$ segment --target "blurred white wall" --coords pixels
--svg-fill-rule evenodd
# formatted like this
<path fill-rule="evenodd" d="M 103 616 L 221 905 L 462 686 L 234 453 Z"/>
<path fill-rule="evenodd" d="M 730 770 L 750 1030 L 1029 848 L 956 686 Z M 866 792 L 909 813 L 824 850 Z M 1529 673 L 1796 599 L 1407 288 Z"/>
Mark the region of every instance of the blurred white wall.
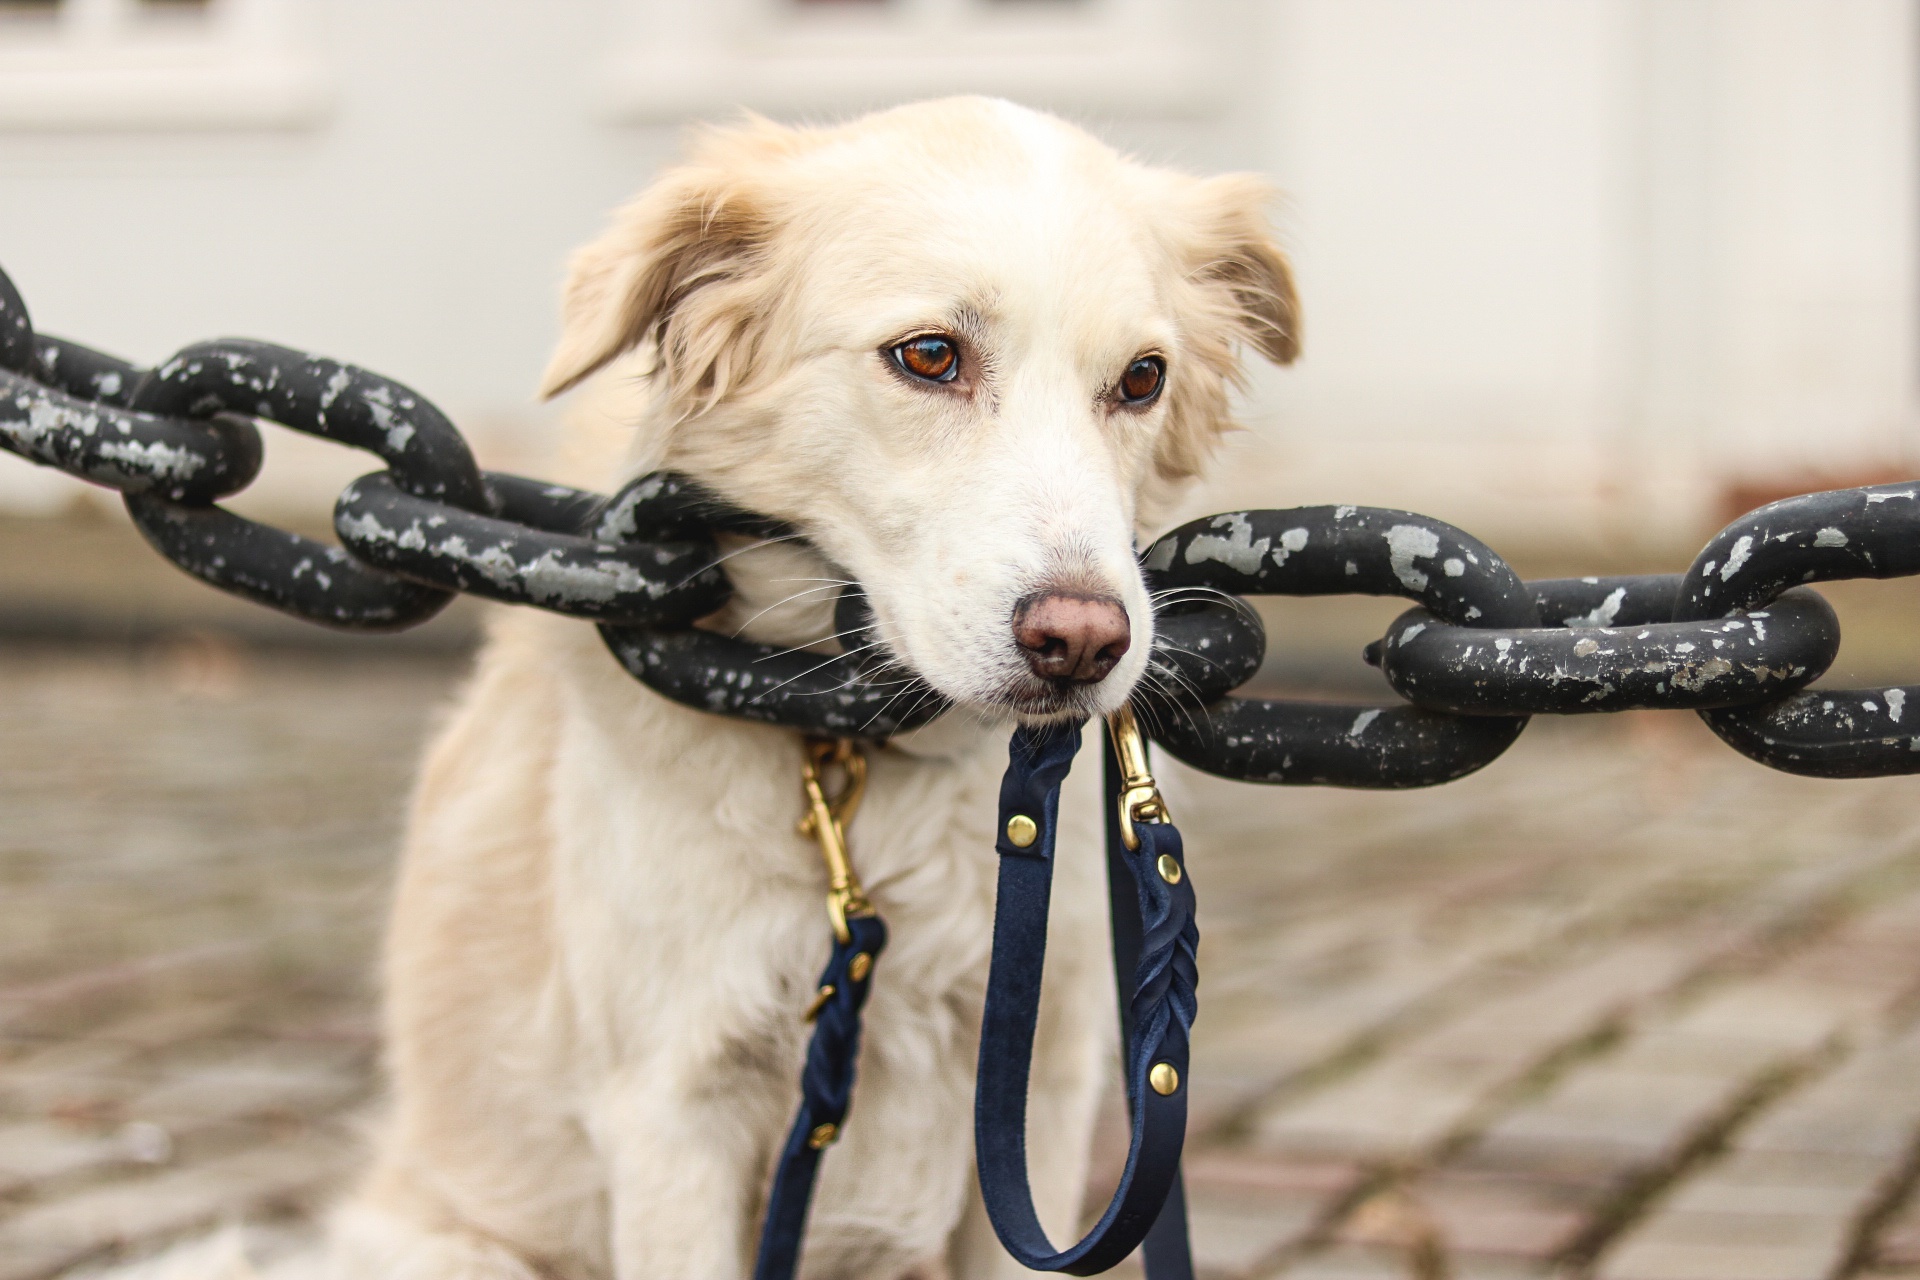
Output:
<path fill-rule="evenodd" d="M 1627 555 L 1694 537 L 1729 483 L 1837 479 L 1914 462 L 1920 286 L 1916 0 L 713 0 L 213 0 L 208 14 L 147 14 L 138 0 L 64 0 L 61 17 L 0 21 L 0 255 L 45 329 L 148 361 L 198 337 L 237 332 L 329 352 L 397 376 L 446 406 L 494 458 L 534 468 L 551 423 L 530 397 L 552 333 L 563 256 L 673 152 L 682 122 L 743 102 L 791 118 L 823 118 L 921 94 L 980 89 L 1058 108 L 1148 158 L 1200 169 L 1259 168 L 1288 193 L 1279 218 L 1298 265 L 1307 322 L 1306 356 L 1295 370 L 1256 377 L 1228 477 L 1195 504 L 1341 501 L 1412 506 L 1468 525 L 1500 546 L 1524 542 Z M 260 500 L 311 503 L 366 460 L 279 446 Z M 0 465 L 0 507 L 53 506 L 70 488 L 12 462 Z"/>

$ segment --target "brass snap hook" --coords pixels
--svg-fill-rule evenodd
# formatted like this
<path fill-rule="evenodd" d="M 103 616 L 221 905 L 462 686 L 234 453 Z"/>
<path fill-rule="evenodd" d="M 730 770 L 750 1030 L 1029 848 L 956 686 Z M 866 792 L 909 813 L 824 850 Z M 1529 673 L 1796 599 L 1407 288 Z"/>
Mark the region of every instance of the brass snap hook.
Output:
<path fill-rule="evenodd" d="M 845 944 L 852 938 L 846 920 L 876 914 L 853 869 L 846 842 L 846 828 L 857 811 L 865 789 L 868 763 L 861 745 L 851 739 L 808 737 L 803 742 L 802 783 L 808 809 L 799 822 L 799 832 L 817 840 L 829 875 L 828 910 L 836 940 Z M 829 776 L 838 784 L 829 790 Z"/>
<path fill-rule="evenodd" d="M 1170 822 L 1170 815 L 1149 768 L 1145 743 L 1130 705 L 1124 705 L 1106 718 L 1122 777 L 1122 787 L 1118 802 L 1118 818 L 1123 841 L 1129 851 L 1137 851 L 1141 842 L 1134 826 L 1138 822 Z M 1162 868 L 1161 873 L 1171 883 L 1178 881 Z"/>

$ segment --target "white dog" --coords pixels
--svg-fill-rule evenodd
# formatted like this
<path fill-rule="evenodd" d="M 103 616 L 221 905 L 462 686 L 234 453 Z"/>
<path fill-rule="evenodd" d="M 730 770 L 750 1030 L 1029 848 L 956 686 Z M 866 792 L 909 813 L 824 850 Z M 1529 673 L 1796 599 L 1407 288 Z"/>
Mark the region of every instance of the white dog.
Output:
<path fill-rule="evenodd" d="M 804 1252 L 810 1278 L 1022 1275 L 985 1224 L 972 1171 L 971 1091 L 991 929 L 996 799 L 1009 719 L 1096 715 L 1122 705 L 1147 664 L 1154 620 L 1133 547 L 1224 431 L 1240 347 L 1290 361 L 1298 341 L 1293 286 L 1263 217 L 1266 188 L 1244 175 L 1201 180 L 1133 163 L 1062 121 L 999 101 L 958 99 L 904 107 L 829 129 L 788 129 L 758 120 L 710 132 L 575 258 L 546 392 L 560 393 L 631 350 L 648 363 L 625 416 L 639 435 L 624 476 L 662 466 L 694 476 L 739 506 L 795 524 L 808 542 L 754 549 L 727 561 L 736 597 L 709 625 L 772 643 L 820 646 L 839 581 L 864 583 L 890 651 L 961 710 L 873 755 L 867 800 L 850 832 L 855 862 L 893 938 L 876 971 L 851 1117 L 823 1164 Z M 656 696 L 622 672 L 587 625 L 522 611 L 499 619 L 462 703 L 428 760 L 413 814 L 384 971 L 393 1098 L 373 1171 L 335 1220 L 331 1252 L 341 1280 L 489 1280 L 508 1277 L 740 1280 L 750 1269 L 770 1169 L 795 1108 L 813 984 L 830 943 L 818 849 L 797 831 L 801 745 L 793 732 L 697 713 Z M 1062 845 L 1031 1106 L 1036 1200 L 1057 1244 L 1074 1238 L 1097 1098 L 1115 1051 L 1096 807 L 1085 793 Z"/>

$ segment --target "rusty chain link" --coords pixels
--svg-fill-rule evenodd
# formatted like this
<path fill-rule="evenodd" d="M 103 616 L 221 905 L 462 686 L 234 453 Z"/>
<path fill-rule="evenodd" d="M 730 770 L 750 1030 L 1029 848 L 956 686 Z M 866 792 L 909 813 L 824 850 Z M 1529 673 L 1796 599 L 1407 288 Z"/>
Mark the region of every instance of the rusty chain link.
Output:
<path fill-rule="evenodd" d="M 1837 778 L 1920 772 L 1920 685 L 1861 690 L 1807 689 L 1835 660 L 1840 626 L 1810 582 L 1920 575 L 1920 482 L 1808 494 L 1759 508 L 1721 530 L 1684 574 L 1522 581 L 1500 555 L 1456 527 L 1409 512 L 1347 506 L 1232 512 L 1194 520 L 1153 543 L 1141 560 L 1157 604 L 1152 675 L 1134 700 L 1149 735 L 1191 766 L 1242 780 L 1386 788 L 1434 785 L 1483 768 L 1516 740 L 1532 715 L 1693 709 L 1735 750 L 1779 770 Z M 595 621 L 615 659 L 650 688 L 691 707 L 826 734 L 884 740 L 942 715 L 949 702 L 890 660 L 862 657 L 872 613 L 857 586 L 842 592 L 835 618 L 850 654 L 828 659 L 734 639 L 693 625 L 728 598 L 715 532 L 789 538 L 796 530 L 731 507 L 686 478 L 657 472 L 606 496 L 478 468 L 457 429 L 417 392 L 360 368 L 266 343 L 232 339 L 192 345 L 150 371 L 69 341 L 36 334 L 12 282 L 0 271 L 0 449 L 121 493 L 136 526 L 163 557 L 212 585 L 312 622 L 362 631 L 417 626 L 461 592 Z M 1265 634 L 1245 595 L 1399 595 L 1414 602 L 1366 652 L 1404 703 L 1367 705 L 1234 697 L 1264 661 Z M 349 484 L 334 510 L 338 547 L 242 518 L 216 504 L 254 480 L 263 457 L 258 419 L 365 450 L 387 465 Z"/>

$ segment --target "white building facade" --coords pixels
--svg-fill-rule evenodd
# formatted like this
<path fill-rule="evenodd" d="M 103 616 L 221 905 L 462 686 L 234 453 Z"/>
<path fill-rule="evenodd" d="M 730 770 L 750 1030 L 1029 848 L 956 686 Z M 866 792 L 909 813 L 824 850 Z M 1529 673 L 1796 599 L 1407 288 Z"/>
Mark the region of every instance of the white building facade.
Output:
<path fill-rule="evenodd" d="M 146 361 L 197 338 L 238 333 L 320 350 L 397 376 L 445 406 L 494 458 L 536 470 L 553 421 L 531 396 L 553 334 L 563 257 L 674 153 L 683 125 L 746 105 L 786 119 L 823 119 L 914 97 L 979 90 L 1057 109 L 1143 157 L 1197 170 L 1259 169 L 1286 193 L 1276 216 L 1296 261 L 1306 320 L 1306 356 L 1294 370 L 1256 376 L 1229 475 L 1195 505 L 1349 502 L 1413 507 L 1467 525 L 1496 545 L 1544 544 L 1614 561 L 1682 545 L 1716 522 L 1729 489 L 1810 486 L 1915 469 L 1920 385 L 1920 20 L 1918 0 L 688 0 L 8 0 L 0 3 L 0 255 L 44 329 Z M 256 501 L 310 504 L 366 460 L 281 446 Z M 0 508 L 51 509 L 72 498 L 68 484 L 20 465 L 0 465 Z"/>

